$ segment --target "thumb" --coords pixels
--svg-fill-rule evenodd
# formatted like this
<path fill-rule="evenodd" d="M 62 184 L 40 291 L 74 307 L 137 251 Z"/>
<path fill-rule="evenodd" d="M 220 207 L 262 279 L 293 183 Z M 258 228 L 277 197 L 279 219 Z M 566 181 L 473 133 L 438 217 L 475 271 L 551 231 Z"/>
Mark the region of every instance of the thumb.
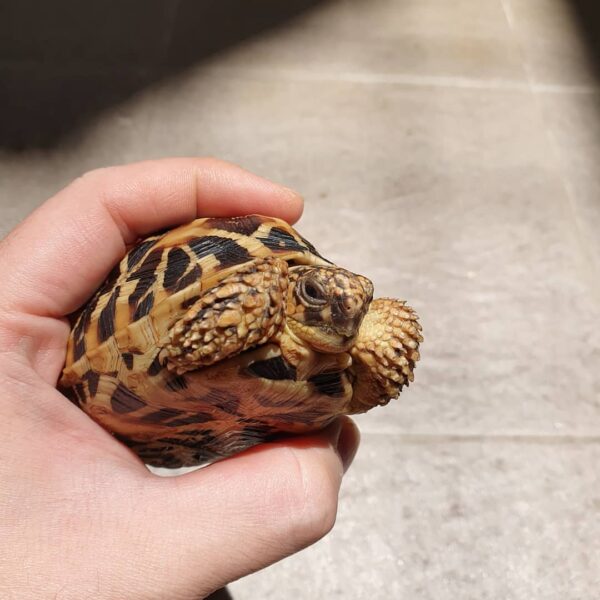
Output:
<path fill-rule="evenodd" d="M 152 533 L 156 540 L 156 548 L 169 548 L 169 569 L 165 569 L 164 556 L 156 549 L 156 574 L 168 574 L 170 591 L 178 598 L 198 598 L 198 594 L 207 594 L 240 577 L 262 568 L 315 542 L 325 535 L 334 525 L 342 475 L 352 460 L 357 449 L 359 437 L 357 428 L 349 418 L 344 416 L 319 434 L 290 439 L 283 442 L 262 445 L 243 454 L 177 478 L 159 480 L 162 501 L 155 504 L 157 529 Z M 172 585 L 181 586 L 177 594 Z"/>

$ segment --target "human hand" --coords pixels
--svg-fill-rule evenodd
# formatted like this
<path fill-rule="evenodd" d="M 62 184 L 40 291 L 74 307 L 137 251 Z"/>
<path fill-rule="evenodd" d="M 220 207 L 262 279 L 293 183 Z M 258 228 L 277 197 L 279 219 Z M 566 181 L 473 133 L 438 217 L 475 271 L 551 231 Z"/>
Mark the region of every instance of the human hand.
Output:
<path fill-rule="evenodd" d="M 359 435 L 351 421 L 345 417 L 319 434 L 259 446 L 240 455 L 179 477 L 161 478 L 149 472 L 138 458 L 54 389 L 65 357 L 69 326 L 66 317 L 88 298 L 137 237 L 202 216 L 226 216 L 256 212 L 295 221 L 302 212 L 302 201 L 296 194 L 229 164 L 210 159 L 172 159 L 97 170 L 78 179 L 35 211 L 0 244 L 0 390 L 0 597 L 4 599 L 105 599 L 152 600 L 201 598 L 230 581 L 261 568 L 318 540 L 334 525 L 340 481 L 356 450 Z"/>

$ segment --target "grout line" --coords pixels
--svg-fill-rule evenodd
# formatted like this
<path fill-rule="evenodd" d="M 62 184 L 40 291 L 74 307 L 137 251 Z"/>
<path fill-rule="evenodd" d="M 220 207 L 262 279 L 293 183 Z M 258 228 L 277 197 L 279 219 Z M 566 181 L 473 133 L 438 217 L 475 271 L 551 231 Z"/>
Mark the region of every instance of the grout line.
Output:
<path fill-rule="evenodd" d="M 534 84 L 529 81 L 523 81 L 500 79 L 482 79 L 453 76 L 417 75 L 397 73 L 340 72 L 334 73 L 319 72 L 310 70 L 292 69 L 242 69 L 223 67 L 215 67 L 210 70 L 215 73 L 242 78 L 253 79 L 257 78 L 271 80 L 275 79 L 280 81 L 318 83 L 322 82 L 339 83 L 353 83 L 369 85 L 397 85 L 411 87 L 441 88 L 456 89 L 472 89 L 490 91 L 498 91 L 535 92 L 554 95 L 567 94 L 587 95 L 600 93 L 600 86 L 576 86 L 540 83 Z"/>
<path fill-rule="evenodd" d="M 490 79 L 455 76 L 421 75 L 402 73 L 386 73 L 351 71 L 341 72 L 329 72 L 301 69 L 253 68 L 243 69 L 231 67 L 210 66 L 201 68 L 201 73 L 252 80 L 282 81 L 296 83 L 351 83 L 367 85 L 392 85 L 421 88 L 470 89 L 488 91 L 534 92 L 551 95 L 594 95 L 600 93 L 600 86 L 569 85 L 548 83 L 537 83 L 507 79 Z M 93 72 L 104 73 L 116 70 L 141 75 L 152 71 L 153 67 L 148 65 L 115 65 L 89 62 L 85 63 L 68 62 L 54 67 L 61 72 L 70 72 L 85 69 Z M 5 60 L 0 58 L 0 68 L 33 68 L 40 65 L 39 61 L 31 60 Z"/>
<path fill-rule="evenodd" d="M 531 90 L 535 93 L 542 94 L 569 94 L 580 95 L 595 94 L 600 92 L 600 87 L 596 86 L 570 85 L 554 84 L 534 83 L 532 82 L 530 86 Z"/>
<path fill-rule="evenodd" d="M 385 436 L 392 436 L 400 443 L 418 445 L 422 445 L 434 443 L 510 443 L 552 445 L 565 445 L 582 444 L 591 445 L 600 444 L 600 435 L 566 435 L 544 434 L 509 434 L 495 433 L 488 434 L 466 433 L 462 434 L 410 433 L 397 433 L 381 431 L 372 431 L 365 428 L 361 429 L 362 435 Z"/>

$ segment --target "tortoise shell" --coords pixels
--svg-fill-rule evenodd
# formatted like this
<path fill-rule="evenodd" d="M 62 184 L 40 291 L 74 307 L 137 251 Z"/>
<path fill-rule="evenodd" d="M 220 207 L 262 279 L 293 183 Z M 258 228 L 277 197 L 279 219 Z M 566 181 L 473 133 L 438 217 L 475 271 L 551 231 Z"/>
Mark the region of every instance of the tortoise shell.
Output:
<path fill-rule="evenodd" d="M 109 274 L 104 284 L 74 319 L 60 385 L 79 406 L 150 465 L 172 467 L 195 465 L 237 452 L 280 433 L 299 433 L 320 429 L 340 414 L 360 412 L 395 397 L 411 379 L 421 338 L 417 315 L 401 301 L 386 299 L 372 300 L 373 287 L 369 280 L 332 264 L 288 224 L 275 218 L 251 215 L 231 218 L 205 218 L 138 242 Z"/>

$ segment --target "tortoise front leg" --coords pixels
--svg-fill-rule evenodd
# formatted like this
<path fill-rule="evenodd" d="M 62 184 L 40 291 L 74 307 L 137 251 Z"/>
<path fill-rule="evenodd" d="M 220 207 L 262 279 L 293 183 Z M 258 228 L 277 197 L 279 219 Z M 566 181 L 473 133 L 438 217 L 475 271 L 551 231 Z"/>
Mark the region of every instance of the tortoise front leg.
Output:
<path fill-rule="evenodd" d="M 378 298 L 373 301 L 360 327 L 358 335 L 350 352 L 352 359 L 352 365 L 349 369 L 354 378 L 352 399 L 349 410 L 350 414 L 365 412 L 375 405 L 383 405 L 399 395 L 404 385 L 408 386 L 413 379 L 413 371 L 419 358 L 419 345 L 423 340 L 417 314 L 402 301 L 388 298 Z"/>
<path fill-rule="evenodd" d="M 267 342 L 280 334 L 285 322 L 285 303 L 288 281 L 286 260 L 269 257 L 264 259 L 259 259 L 239 268 L 237 272 L 227 277 L 204 293 L 169 331 L 169 343 L 161 350 L 161 359 L 166 361 L 167 367 L 179 374 L 215 363 Z"/>

